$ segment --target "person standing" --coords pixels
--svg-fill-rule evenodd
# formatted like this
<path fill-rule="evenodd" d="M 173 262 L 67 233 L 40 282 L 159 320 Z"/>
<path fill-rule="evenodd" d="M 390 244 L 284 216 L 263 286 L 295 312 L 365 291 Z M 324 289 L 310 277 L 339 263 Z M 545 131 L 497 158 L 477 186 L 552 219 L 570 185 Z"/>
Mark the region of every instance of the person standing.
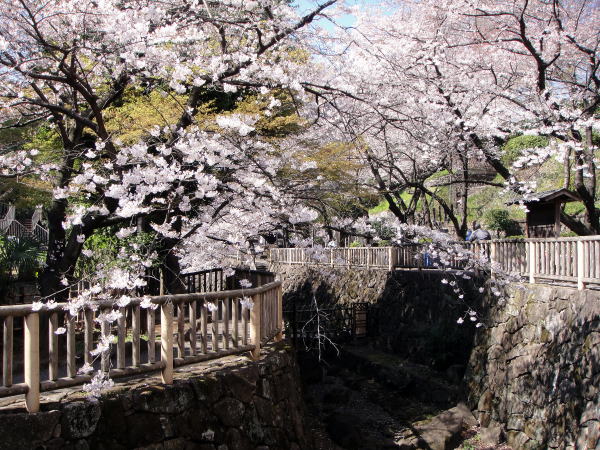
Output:
<path fill-rule="evenodd" d="M 473 230 L 472 232 L 467 239 L 468 241 L 472 242 L 477 241 L 490 240 L 491 236 L 489 232 L 481 228 L 480 224 L 476 222 L 474 222 L 473 226 Z"/>

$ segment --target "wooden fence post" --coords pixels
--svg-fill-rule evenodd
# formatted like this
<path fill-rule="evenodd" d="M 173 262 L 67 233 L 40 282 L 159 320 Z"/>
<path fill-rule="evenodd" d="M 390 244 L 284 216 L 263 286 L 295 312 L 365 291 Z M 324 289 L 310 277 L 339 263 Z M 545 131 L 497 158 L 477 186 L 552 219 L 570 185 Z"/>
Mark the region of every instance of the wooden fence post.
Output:
<path fill-rule="evenodd" d="M 535 242 L 529 240 L 527 250 L 527 256 L 529 267 L 529 283 L 533 284 L 535 281 L 536 256 Z"/>
<path fill-rule="evenodd" d="M 4 318 L 3 339 L 3 384 L 8 387 L 13 384 L 13 348 L 14 350 L 13 341 L 13 336 L 14 324 L 12 316 L 7 316 Z"/>
<path fill-rule="evenodd" d="M 275 339 L 276 342 L 283 340 L 284 334 L 283 332 L 284 328 L 283 316 L 282 293 L 282 284 L 277 289 L 277 306 L 276 304 L 277 312 L 277 327 L 280 331 L 276 334 Z"/>
<path fill-rule="evenodd" d="M 394 247 L 389 247 L 388 250 L 388 268 L 389 272 L 392 272 L 393 271 L 396 264 L 395 265 L 394 256 Z"/>
<path fill-rule="evenodd" d="M 256 360 L 260 357 L 261 335 L 261 295 L 257 294 L 252 297 L 253 302 L 253 306 L 250 312 L 250 337 L 252 345 L 254 345 L 254 349 L 251 351 L 251 355 L 252 359 Z"/>
<path fill-rule="evenodd" d="M 489 241 L 489 247 L 490 269 L 490 274 L 492 278 L 495 278 L 494 263 L 496 262 L 497 256 L 497 243 L 494 241 Z"/>
<path fill-rule="evenodd" d="M 577 272 L 577 286 L 578 290 L 582 290 L 585 288 L 585 284 L 583 280 L 585 270 L 585 247 L 583 242 L 580 238 L 577 241 Z"/>
<path fill-rule="evenodd" d="M 162 382 L 166 384 L 173 384 L 173 304 L 169 302 L 161 305 L 161 361 L 164 361 L 165 365 L 162 370 L 161 376 L 162 378 Z"/>
<path fill-rule="evenodd" d="M 28 412 L 33 413 L 38 412 L 40 407 L 40 375 L 39 352 L 39 313 L 31 313 L 26 316 L 24 321 L 25 329 L 24 356 L 24 379 L 25 383 L 28 387 L 28 391 L 26 395 L 26 407 Z"/>

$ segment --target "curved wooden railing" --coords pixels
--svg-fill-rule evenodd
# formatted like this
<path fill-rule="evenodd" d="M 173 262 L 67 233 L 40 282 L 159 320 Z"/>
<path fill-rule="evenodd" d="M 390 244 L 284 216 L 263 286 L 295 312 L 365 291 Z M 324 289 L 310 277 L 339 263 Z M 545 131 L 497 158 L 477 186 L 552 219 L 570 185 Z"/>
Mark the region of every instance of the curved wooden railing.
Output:
<path fill-rule="evenodd" d="M 579 237 L 522 239 L 523 240 L 509 239 L 472 242 L 457 242 L 477 255 L 482 256 L 493 263 L 491 267 L 518 275 L 532 283 L 540 281 L 557 281 L 577 284 L 578 289 L 584 289 L 587 284 L 600 285 L 600 235 Z M 272 249 L 270 253 L 271 262 L 283 264 L 323 264 L 335 267 L 351 267 L 393 270 L 398 268 L 411 269 L 422 269 L 435 268 L 427 256 L 427 244 L 413 244 L 394 247 L 381 247 L 316 249 L 293 248 Z M 464 260 L 457 259 L 450 261 L 449 269 L 460 269 L 464 268 Z"/>
<path fill-rule="evenodd" d="M 0 306 L 0 315 L 4 325 L 1 397 L 25 393 L 27 409 L 32 412 L 39 411 L 40 392 L 81 384 L 90 381 L 91 376 L 79 371 L 86 364 L 115 378 L 160 370 L 165 383 L 172 383 L 174 367 L 250 351 L 253 358 L 259 357 L 261 343 L 273 338 L 281 339 L 283 326 L 281 281 L 271 281 L 261 286 L 245 289 L 236 289 L 134 298 L 126 305 L 120 306 L 111 301 L 99 301 L 72 316 L 64 302 L 49 310 L 46 306 L 35 312 L 31 304 Z M 114 341 L 113 350 L 96 357 L 93 353 L 97 343 L 111 336 Z M 102 319 L 103 314 L 119 314 L 116 325 Z M 40 339 L 40 322 L 46 325 L 48 339 Z M 188 276 L 199 277 L 200 272 Z M 22 359 L 13 357 L 22 353 Z M 147 342 L 142 349 L 142 340 Z"/>

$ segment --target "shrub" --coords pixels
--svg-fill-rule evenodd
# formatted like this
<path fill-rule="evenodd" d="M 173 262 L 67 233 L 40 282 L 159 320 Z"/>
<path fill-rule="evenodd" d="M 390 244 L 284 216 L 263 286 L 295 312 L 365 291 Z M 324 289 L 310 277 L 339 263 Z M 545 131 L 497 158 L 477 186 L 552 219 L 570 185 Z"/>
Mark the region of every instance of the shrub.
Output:
<path fill-rule="evenodd" d="M 504 233 L 504 236 L 513 236 L 521 234 L 520 226 L 515 220 L 511 219 L 508 211 L 504 209 L 490 209 L 485 215 L 484 220 L 488 228 L 495 231 Z"/>

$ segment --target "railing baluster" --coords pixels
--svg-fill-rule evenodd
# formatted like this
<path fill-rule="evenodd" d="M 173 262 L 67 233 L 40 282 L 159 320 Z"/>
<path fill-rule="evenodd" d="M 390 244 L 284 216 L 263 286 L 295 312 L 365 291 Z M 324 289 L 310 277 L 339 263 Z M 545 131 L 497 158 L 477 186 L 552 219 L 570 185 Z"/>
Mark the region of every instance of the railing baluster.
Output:
<path fill-rule="evenodd" d="M 155 350 L 156 335 L 155 326 L 156 326 L 155 319 L 156 317 L 154 309 L 148 307 L 147 312 L 147 326 L 148 340 L 147 344 L 148 362 L 153 363 L 156 361 Z"/>
<path fill-rule="evenodd" d="M 229 328 L 230 318 L 229 320 L 230 312 L 230 298 L 224 298 L 223 301 L 223 349 L 229 349 L 230 333 Z"/>
<path fill-rule="evenodd" d="M 250 312 L 250 320 L 251 324 L 250 331 L 250 339 L 252 344 L 254 348 L 251 353 L 253 359 L 257 359 L 260 357 L 261 333 L 261 294 L 254 295 L 252 298 L 254 304 Z"/>
<path fill-rule="evenodd" d="M 104 373 L 108 373 L 110 369 L 110 351 L 104 351 L 101 356 L 101 371 Z M 108 321 L 104 320 L 101 323 L 101 336 L 106 340 L 110 335 L 110 325 Z M 102 312 L 106 313 L 110 312 L 110 309 L 106 309 Z"/>
<path fill-rule="evenodd" d="M 48 332 L 49 344 L 49 368 L 48 379 L 53 381 L 58 378 L 58 363 L 59 359 L 58 350 L 58 336 L 56 333 L 58 326 L 58 314 L 54 312 L 50 314 L 49 321 L 49 328 Z M 12 317 L 9 318 L 12 320 Z"/>
<path fill-rule="evenodd" d="M 218 313 L 218 300 L 213 303 L 216 307 L 211 313 L 212 322 L 211 326 L 212 342 L 212 346 L 211 350 L 216 353 L 219 349 L 218 344 L 218 326 L 219 322 Z"/>
<path fill-rule="evenodd" d="M 185 358 L 185 304 L 181 303 L 177 305 L 177 344 L 178 358 Z"/>
<path fill-rule="evenodd" d="M 90 352 L 93 350 L 93 344 L 94 322 L 94 312 L 90 309 L 85 309 L 84 312 L 84 363 L 91 364 L 92 362 L 92 356 Z"/>
<path fill-rule="evenodd" d="M 76 376 L 77 372 L 76 363 L 76 358 L 75 327 L 76 317 L 69 314 L 65 312 L 65 320 L 67 323 L 67 376 L 72 378 Z"/>
<path fill-rule="evenodd" d="M 238 348 L 239 344 L 239 307 L 240 307 L 238 298 L 232 298 L 232 319 L 233 341 L 233 346 Z"/>
<path fill-rule="evenodd" d="M 120 308 L 119 310 L 121 314 L 117 322 L 117 369 L 121 369 L 125 368 L 126 364 L 126 356 L 125 352 L 126 346 L 126 308 Z"/>
<path fill-rule="evenodd" d="M 4 318 L 3 337 L 3 385 L 7 387 L 12 386 L 13 382 L 13 336 L 14 322 L 12 316 L 7 316 Z"/>
<path fill-rule="evenodd" d="M 242 307 L 242 345 L 246 346 L 247 344 L 248 346 L 248 321 L 249 311 L 246 309 Z"/>
<path fill-rule="evenodd" d="M 28 388 L 26 396 L 26 404 L 27 410 L 31 413 L 39 412 L 40 400 L 40 375 L 39 352 L 39 314 L 34 312 L 27 315 L 24 320 L 24 331 L 25 335 L 24 342 L 24 381 Z"/>
<path fill-rule="evenodd" d="M 140 306 L 135 304 L 132 308 L 132 366 L 137 367 L 141 364 L 140 351 L 140 331 L 141 327 L 140 314 Z"/>
<path fill-rule="evenodd" d="M 197 331 L 196 326 L 196 311 L 197 303 L 194 299 L 189 305 L 189 320 L 190 326 L 189 333 L 189 339 L 191 351 L 191 355 L 197 355 L 197 344 L 196 335 Z"/>
<path fill-rule="evenodd" d="M 165 364 L 162 370 L 161 375 L 163 383 L 168 384 L 173 384 L 173 303 L 168 302 L 161 305 L 161 359 Z"/>
<path fill-rule="evenodd" d="M 206 354 L 208 350 L 207 346 L 208 342 L 207 343 L 208 337 L 208 325 L 207 308 L 206 301 L 203 301 L 201 307 L 201 344 L 202 354 Z"/>

